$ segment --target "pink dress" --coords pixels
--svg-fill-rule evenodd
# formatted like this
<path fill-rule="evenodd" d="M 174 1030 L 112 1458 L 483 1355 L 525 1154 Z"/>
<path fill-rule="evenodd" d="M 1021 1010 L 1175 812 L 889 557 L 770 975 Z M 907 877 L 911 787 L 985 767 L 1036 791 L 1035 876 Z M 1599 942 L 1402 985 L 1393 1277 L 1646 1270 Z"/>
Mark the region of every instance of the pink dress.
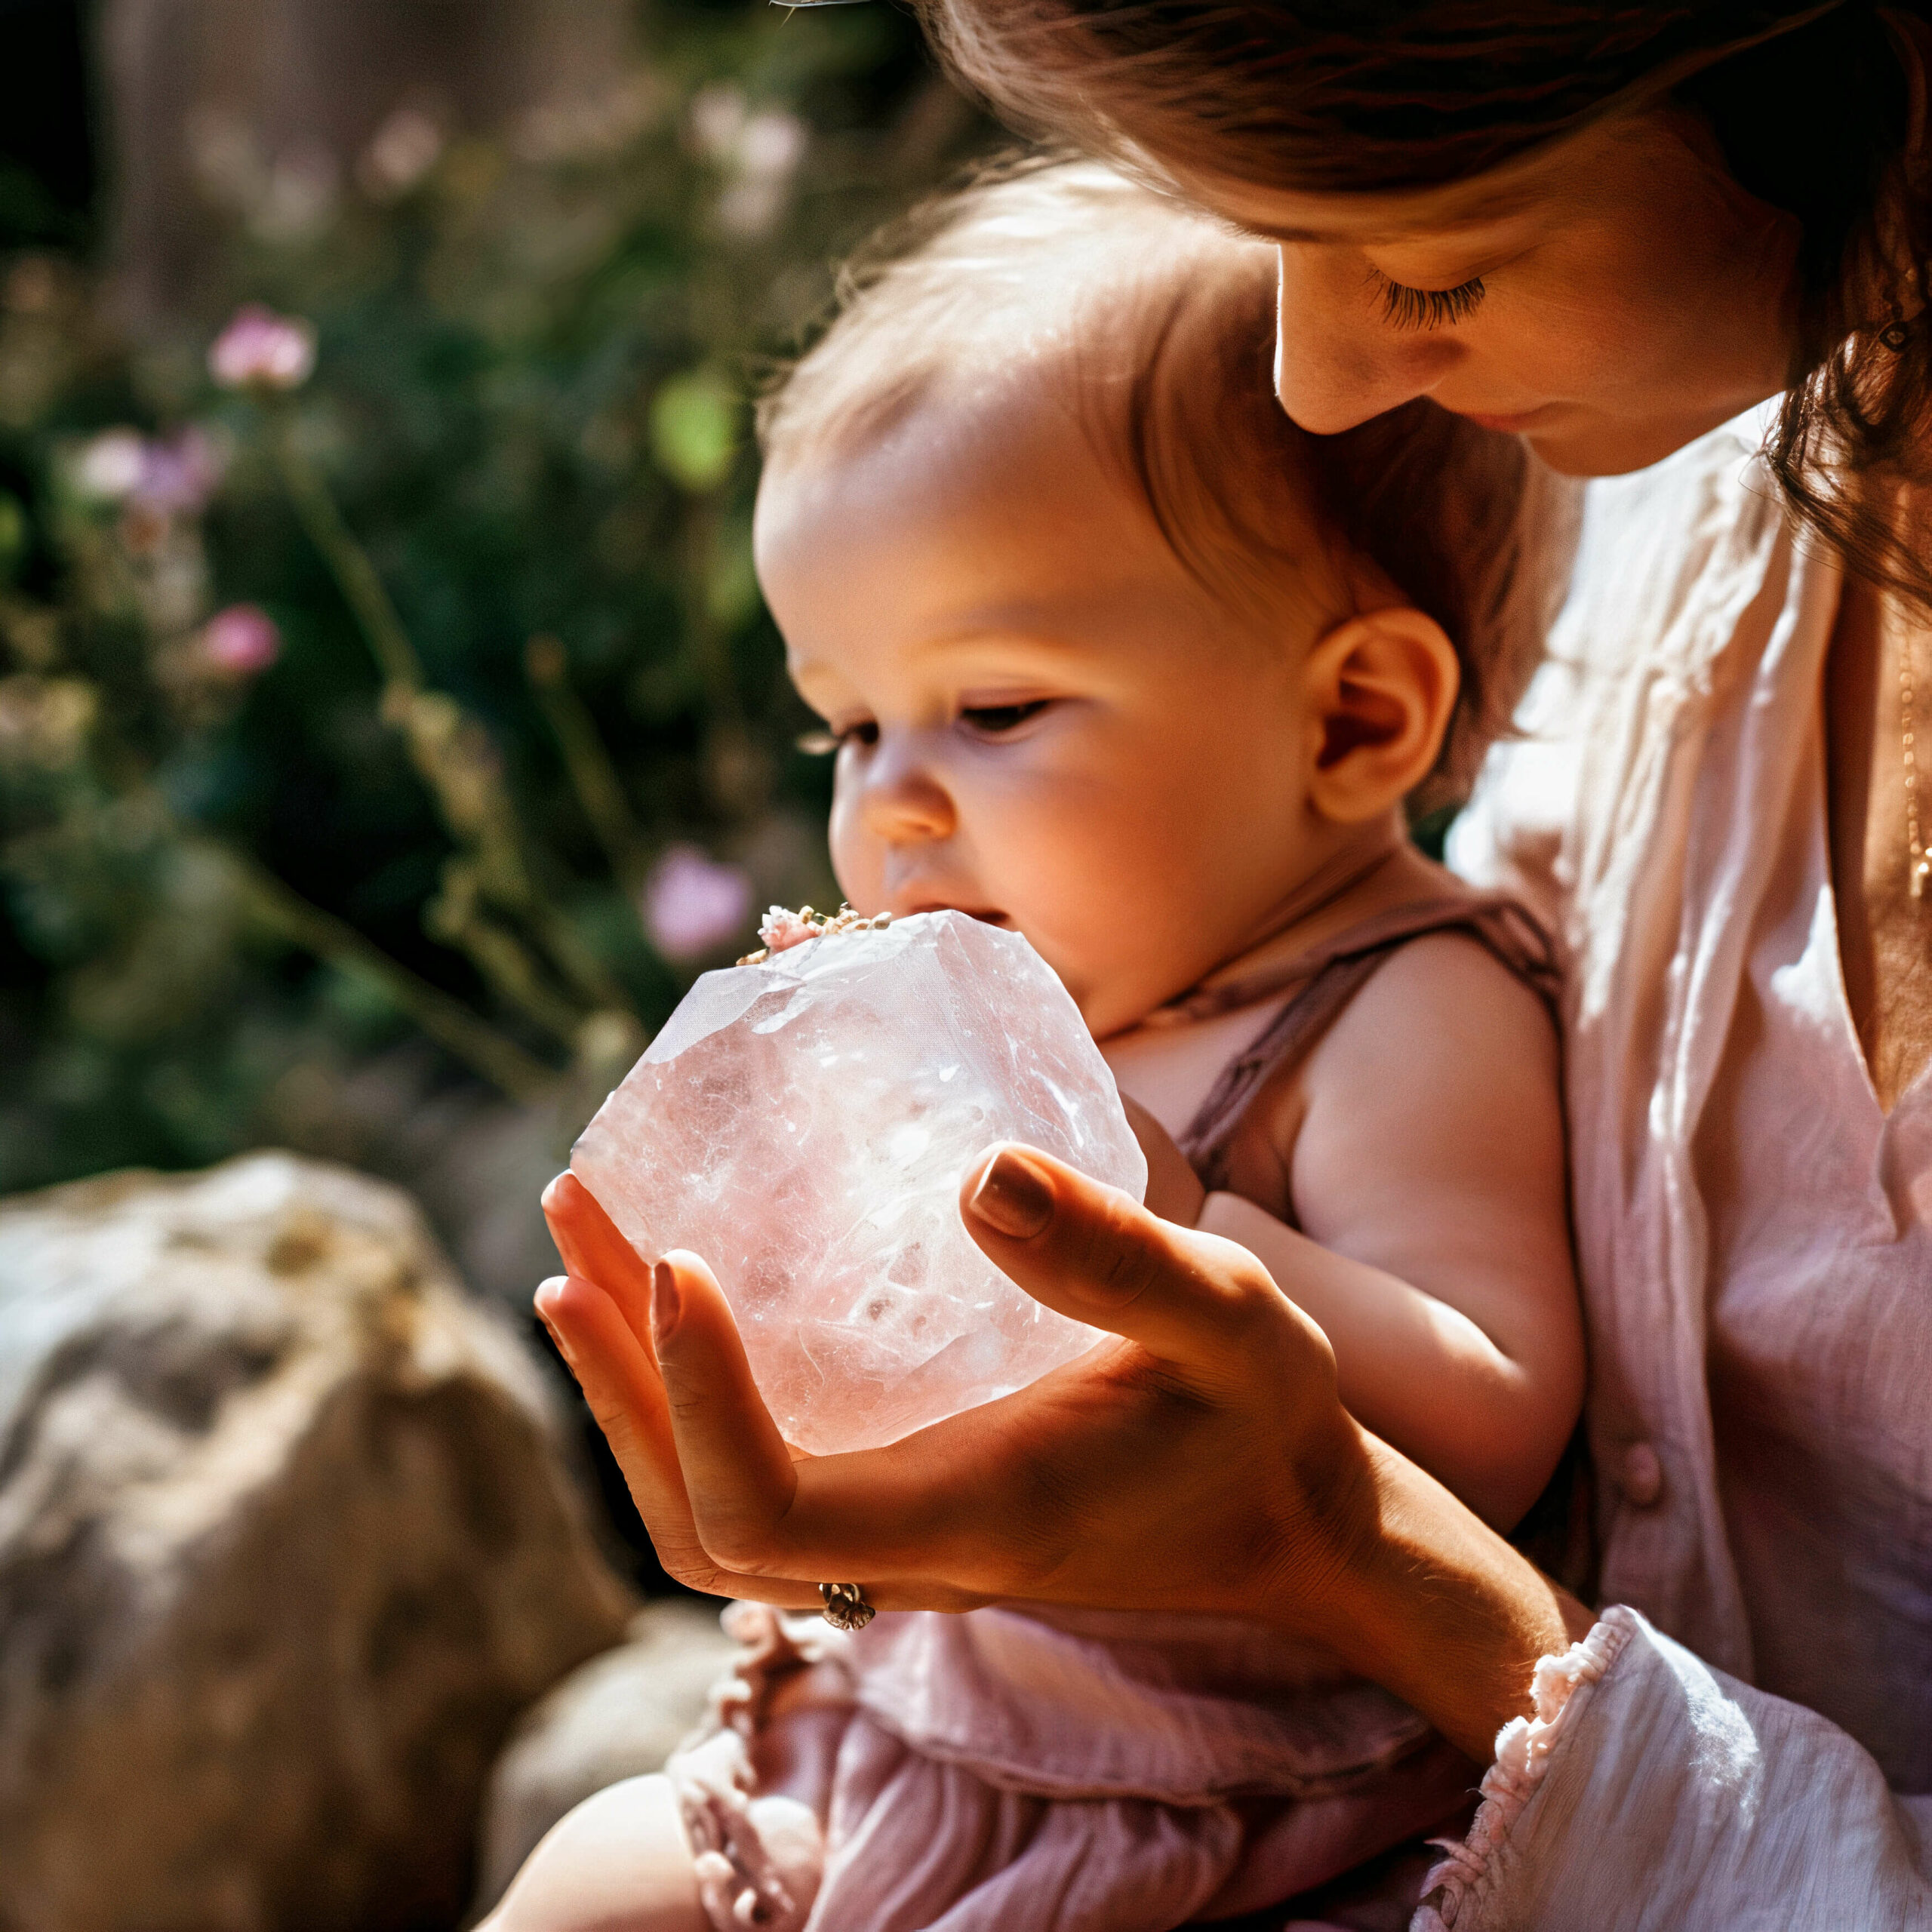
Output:
<path fill-rule="evenodd" d="M 696 1849 L 705 1908 L 719 1932 L 754 1925 L 778 1932 L 1152 1932 L 1258 1910 L 1323 1884 L 1385 1849 L 1465 1816 L 1473 1770 L 1404 1704 L 1316 1651 L 1232 1618 L 1081 1612 L 1011 1604 L 958 1614 L 885 1612 L 854 1636 L 757 1604 L 732 1604 L 724 1625 L 745 1646 L 735 1673 L 715 1696 L 710 1720 L 668 1764 Z M 1549 990 L 1549 952 L 1540 932 L 1512 902 L 1464 892 L 1383 913 L 1268 973 L 1179 1004 L 1177 1021 L 1268 1001 L 1279 1008 L 1225 1070 L 1180 1144 L 1209 1187 L 1241 1186 L 1238 1131 L 1258 1100 L 1299 1063 L 1358 989 L 1400 945 L 1425 933 L 1463 931 L 1541 991 Z M 1289 1219 L 1291 1202 L 1260 1203 Z"/>

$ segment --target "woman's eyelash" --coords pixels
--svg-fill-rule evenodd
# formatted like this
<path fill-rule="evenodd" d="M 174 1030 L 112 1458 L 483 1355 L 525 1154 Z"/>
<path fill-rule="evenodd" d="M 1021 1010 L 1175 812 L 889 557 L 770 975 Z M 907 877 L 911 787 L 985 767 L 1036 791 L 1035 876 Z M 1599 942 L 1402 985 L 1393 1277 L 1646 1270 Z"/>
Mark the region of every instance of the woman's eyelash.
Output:
<path fill-rule="evenodd" d="M 1404 328 L 1440 328 L 1463 321 L 1478 306 L 1486 291 L 1480 276 L 1447 290 L 1418 290 L 1395 281 L 1377 271 L 1385 316 L 1395 326 Z"/>

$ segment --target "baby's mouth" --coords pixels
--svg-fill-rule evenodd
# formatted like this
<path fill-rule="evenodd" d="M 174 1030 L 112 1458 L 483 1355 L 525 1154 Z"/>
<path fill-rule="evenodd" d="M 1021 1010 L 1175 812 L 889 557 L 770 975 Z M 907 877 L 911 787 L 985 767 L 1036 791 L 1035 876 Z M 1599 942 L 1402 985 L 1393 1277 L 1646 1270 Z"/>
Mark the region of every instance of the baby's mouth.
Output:
<path fill-rule="evenodd" d="M 940 899 L 915 902 L 907 907 L 907 915 L 949 911 L 958 912 L 978 921 L 1012 931 L 1011 921 L 1004 912 L 992 909 L 977 908 Z"/>

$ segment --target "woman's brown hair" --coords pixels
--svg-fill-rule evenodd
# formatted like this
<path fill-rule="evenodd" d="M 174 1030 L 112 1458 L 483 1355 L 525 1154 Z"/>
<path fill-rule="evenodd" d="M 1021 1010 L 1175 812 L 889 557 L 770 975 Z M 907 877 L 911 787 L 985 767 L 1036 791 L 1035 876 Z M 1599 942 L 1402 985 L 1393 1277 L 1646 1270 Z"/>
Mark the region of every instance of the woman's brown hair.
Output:
<path fill-rule="evenodd" d="M 1924 269 L 1932 260 L 1932 156 L 1927 155 L 1918 59 L 1907 43 L 1928 45 L 1926 2 L 1881 9 L 1868 0 L 1680 0 L 1680 4 L 1512 6 L 1493 0 L 915 0 L 937 46 L 964 81 L 1021 127 L 1137 165 L 1270 186 L 1340 193 L 1424 186 L 1474 176 L 1624 106 L 1672 100 L 1704 115 L 1741 186 L 1801 221 L 1799 324 L 1789 389 L 1765 454 L 1793 510 L 1863 576 L 1932 609 L 1932 546 L 1922 526 L 1900 522 L 1893 485 L 1932 487 L 1932 323 Z"/>

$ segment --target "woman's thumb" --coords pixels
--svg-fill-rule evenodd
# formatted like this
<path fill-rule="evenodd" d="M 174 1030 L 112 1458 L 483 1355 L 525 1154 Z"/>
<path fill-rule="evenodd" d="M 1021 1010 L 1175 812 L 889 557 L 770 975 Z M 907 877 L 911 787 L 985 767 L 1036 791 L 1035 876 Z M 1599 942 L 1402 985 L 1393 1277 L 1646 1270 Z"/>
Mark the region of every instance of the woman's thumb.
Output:
<path fill-rule="evenodd" d="M 1066 1164 L 1032 1148 L 1005 1143 L 991 1149 L 968 1172 L 961 1188 L 961 1214 L 968 1231 L 989 1258 L 1031 1296 L 1060 1313 L 1131 1340 L 1170 1362 L 1211 1370 L 1251 1355 L 1259 1332 L 1286 1318 L 1303 1321 L 1254 1256 L 1235 1244 L 1161 1221 L 1123 1191 L 1092 1181 Z"/>

